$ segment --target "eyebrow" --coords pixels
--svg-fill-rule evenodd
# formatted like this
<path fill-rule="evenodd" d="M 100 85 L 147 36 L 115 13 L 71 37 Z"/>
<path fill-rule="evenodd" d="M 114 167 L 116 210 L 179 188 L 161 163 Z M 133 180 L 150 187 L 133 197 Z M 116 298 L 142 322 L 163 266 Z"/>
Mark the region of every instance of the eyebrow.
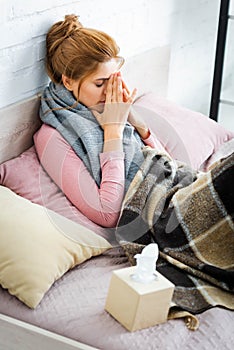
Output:
<path fill-rule="evenodd" d="M 97 81 L 101 81 L 99 80 L 106 81 L 110 79 L 110 78 L 111 77 L 107 78 L 99 78 L 94 80 Z"/>

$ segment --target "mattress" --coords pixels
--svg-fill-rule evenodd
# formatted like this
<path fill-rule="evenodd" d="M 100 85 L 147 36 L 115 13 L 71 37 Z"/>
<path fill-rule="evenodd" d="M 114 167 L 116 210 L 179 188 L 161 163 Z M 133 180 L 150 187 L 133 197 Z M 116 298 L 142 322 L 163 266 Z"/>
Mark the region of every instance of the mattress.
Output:
<path fill-rule="evenodd" d="M 103 350 L 125 350 L 145 349 L 149 350 L 162 349 L 200 349 L 208 350 L 219 349 L 232 350 L 234 343 L 234 312 L 219 308 L 213 308 L 199 315 L 200 327 L 195 331 L 189 331 L 182 319 L 172 320 L 156 326 L 134 332 L 129 332 L 108 313 L 104 308 L 112 271 L 129 266 L 127 260 L 120 247 L 115 247 L 102 255 L 85 262 L 67 273 L 53 285 L 35 311 L 30 309 L 5 290 L 0 287 L 0 312 L 4 314 L 40 327 L 45 329 Z"/>

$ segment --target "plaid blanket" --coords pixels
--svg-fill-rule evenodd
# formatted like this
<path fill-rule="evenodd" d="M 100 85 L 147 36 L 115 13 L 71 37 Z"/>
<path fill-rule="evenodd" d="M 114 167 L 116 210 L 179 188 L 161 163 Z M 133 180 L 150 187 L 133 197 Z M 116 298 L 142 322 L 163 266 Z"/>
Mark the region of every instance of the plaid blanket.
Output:
<path fill-rule="evenodd" d="M 122 246 L 131 264 L 135 264 L 134 255 L 142 250 L 145 245 L 155 242 L 159 245 L 160 257 L 157 263 L 157 270 L 175 284 L 173 303 L 179 310 L 184 310 L 194 314 L 199 313 L 211 307 L 219 305 L 234 310 L 234 222 L 234 153 L 220 162 L 211 170 L 205 173 L 195 173 L 186 165 L 171 160 L 167 155 L 159 154 L 155 150 L 145 147 L 145 161 L 133 180 L 125 197 L 120 218 L 116 232 L 117 239 Z"/>

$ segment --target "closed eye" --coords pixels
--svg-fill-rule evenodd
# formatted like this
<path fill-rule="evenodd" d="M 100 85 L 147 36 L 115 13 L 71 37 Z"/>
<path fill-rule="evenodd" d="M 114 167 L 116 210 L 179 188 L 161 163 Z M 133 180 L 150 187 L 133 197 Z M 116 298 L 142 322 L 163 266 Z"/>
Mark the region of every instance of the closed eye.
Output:
<path fill-rule="evenodd" d="M 103 86 L 105 82 L 109 80 L 109 78 L 103 78 L 101 79 L 97 79 L 95 83 L 96 87 L 102 87 Z"/>
<path fill-rule="evenodd" d="M 96 83 L 96 85 L 95 83 L 96 87 L 102 87 L 104 84 L 104 82 L 100 83 Z"/>

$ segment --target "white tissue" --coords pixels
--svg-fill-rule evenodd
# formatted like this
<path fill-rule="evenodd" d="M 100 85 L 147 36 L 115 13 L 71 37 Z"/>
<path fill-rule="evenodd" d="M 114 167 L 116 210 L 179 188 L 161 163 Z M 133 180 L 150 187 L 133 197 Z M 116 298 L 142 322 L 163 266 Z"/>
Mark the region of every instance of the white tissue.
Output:
<path fill-rule="evenodd" d="M 137 254 L 134 256 L 136 259 L 136 268 L 135 273 L 131 275 L 132 279 L 133 279 L 138 282 L 144 283 L 148 283 L 156 279 L 157 279 L 156 268 L 156 262 L 158 258 L 159 253 L 158 246 L 156 243 L 152 243 L 143 248 L 141 254 Z"/>

